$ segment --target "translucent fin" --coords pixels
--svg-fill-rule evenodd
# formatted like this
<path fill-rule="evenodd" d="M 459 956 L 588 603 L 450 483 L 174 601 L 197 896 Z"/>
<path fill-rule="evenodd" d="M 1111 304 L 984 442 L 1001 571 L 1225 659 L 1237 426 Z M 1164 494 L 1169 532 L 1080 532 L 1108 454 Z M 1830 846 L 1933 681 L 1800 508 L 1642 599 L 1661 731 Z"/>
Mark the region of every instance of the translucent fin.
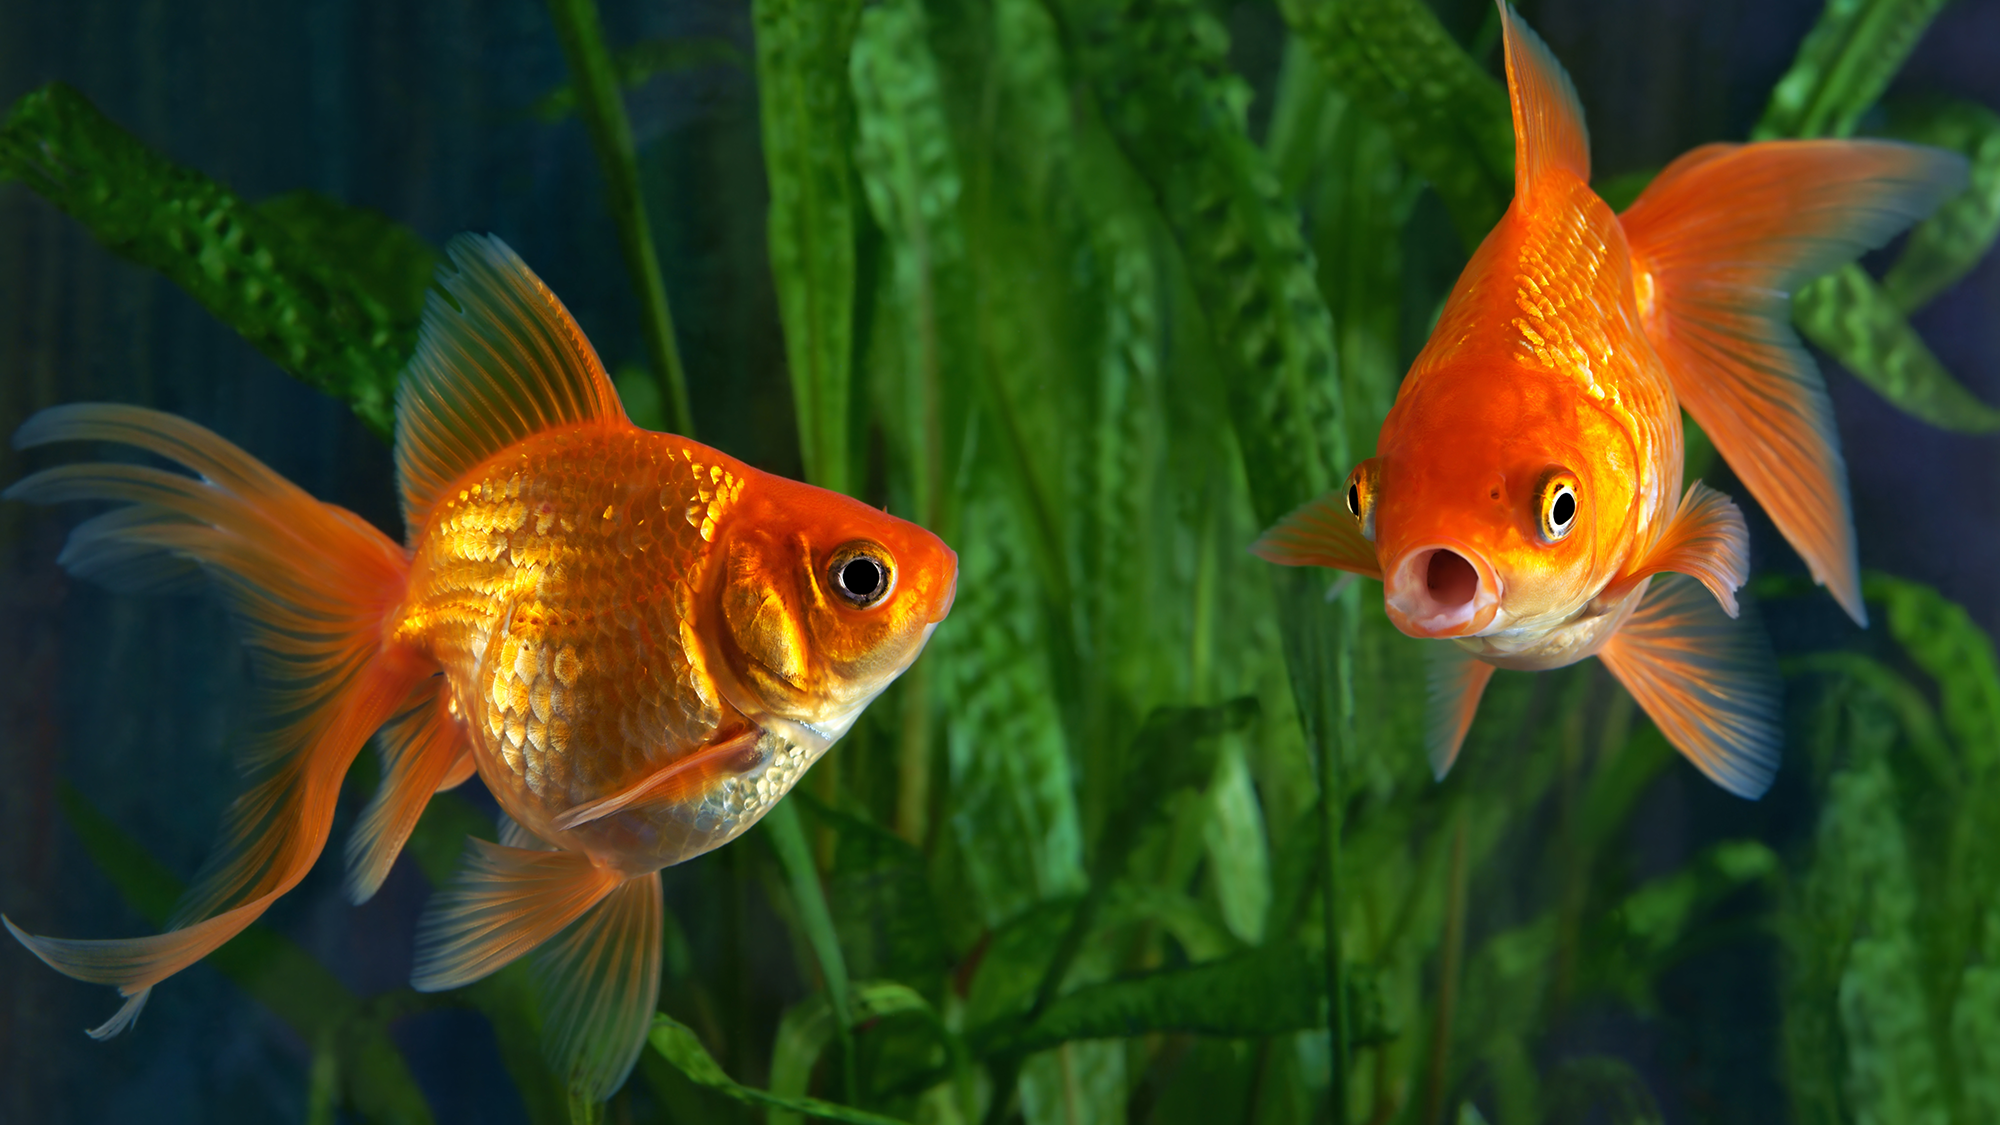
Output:
<path fill-rule="evenodd" d="M 1428 702 L 1425 733 L 1426 749 L 1436 779 L 1442 781 L 1454 764 L 1495 667 L 1474 657 L 1449 641 L 1431 644 L 1427 672 Z"/>
<path fill-rule="evenodd" d="M 1507 75 L 1516 142 L 1516 207 L 1531 197 L 1535 186 L 1560 169 L 1586 185 L 1590 178 L 1589 141 L 1581 109 L 1572 81 L 1537 34 L 1514 12 L 1505 0 L 1497 0 L 1503 29 Z"/>
<path fill-rule="evenodd" d="M 408 534 L 414 539 L 426 525 L 430 507 L 448 485 L 500 450 L 537 433 L 560 426 L 595 421 L 629 424 L 615 391 L 590 343 L 556 297 L 499 238 L 462 233 L 448 242 L 438 281 L 450 298 L 433 290 L 427 297 L 418 347 L 402 377 L 397 399 L 396 459 Z"/>
<path fill-rule="evenodd" d="M 497 821 L 498 842 L 503 847 L 528 850 L 547 851 L 557 850 L 554 846 L 536 836 L 504 812 L 499 814 Z"/>
<path fill-rule="evenodd" d="M 1698 481 L 1689 488 L 1674 517 L 1660 539 L 1633 572 L 1615 581 L 1597 599 L 1607 605 L 1625 597 L 1639 582 L 1657 573 L 1676 572 L 1696 578 L 1712 593 L 1730 618 L 1739 615 L 1735 591 L 1744 585 L 1749 576 L 1749 543 L 1747 529 L 1738 506 L 1728 497 Z"/>
<path fill-rule="evenodd" d="M 606 1101 L 624 1083 L 644 1044 L 658 999 L 662 951 L 663 905 L 660 875 L 656 872 L 626 880 L 560 936 L 539 949 L 531 961 L 543 1023 L 544 1050 L 556 1074 L 563 1077 L 571 1094 L 596 1102 Z"/>
<path fill-rule="evenodd" d="M 449 791 L 463 784 L 475 774 L 477 762 L 468 744 L 461 751 L 437 785 L 436 792 Z"/>
<path fill-rule="evenodd" d="M 348 839 L 345 889 L 352 903 L 366 902 L 379 889 L 428 802 L 460 762 L 472 762 L 466 731 L 445 707 L 447 682 L 442 675 L 422 680 L 407 707 L 377 734 L 384 765 L 382 783 Z"/>
<path fill-rule="evenodd" d="M 606 816 L 645 799 L 676 800 L 695 784 L 706 780 L 718 771 L 716 767 L 729 765 L 732 758 L 755 751 L 763 734 L 762 730 L 753 728 L 701 746 L 619 792 L 592 802 L 569 809 L 554 820 L 553 825 L 558 831 L 566 831 Z M 742 773 L 745 769 L 729 769 L 733 773 Z"/>
<path fill-rule="evenodd" d="M 1299 507 L 1263 533 L 1251 547 L 1251 552 L 1266 561 L 1285 566 L 1318 566 L 1347 571 L 1380 580 L 1381 572 L 1374 544 L 1362 536 L 1356 517 L 1346 509 L 1341 493 L 1330 493 Z"/>
<path fill-rule="evenodd" d="M 117 941 L 67 941 L 13 933 L 48 964 L 78 979 L 117 985 L 132 1000 L 241 931 L 305 875 L 324 847 L 344 773 L 364 742 L 432 671 L 416 655 L 383 646 L 383 621 L 404 595 L 409 561 L 401 548 L 355 515 L 315 500 L 212 432 L 183 419 L 137 407 L 87 404 L 49 409 L 30 419 L 15 435 L 17 448 L 62 441 L 118 441 L 178 462 L 200 474 L 200 479 L 136 464 L 74 464 L 31 475 L 7 490 L 7 497 L 33 501 L 114 500 L 132 505 L 84 523 L 65 548 L 61 562 L 75 574 L 106 578 L 129 590 L 181 583 L 195 566 L 212 578 L 235 613 L 259 684 L 262 711 L 243 759 L 252 785 L 232 806 L 221 845 L 160 936 Z M 97 1032 L 112 1035 L 135 1019 L 140 1005 L 131 1003 Z"/>
<path fill-rule="evenodd" d="M 595 865 L 588 856 L 572 851 L 547 851 L 512 848 L 473 838 L 453 884 L 433 897 L 419 922 L 412 985 L 420 991 L 433 992 L 462 986 L 487 976 L 548 940 L 615 889 L 624 879 L 617 872 Z"/>
<path fill-rule="evenodd" d="M 1672 744 L 1709 778 L 1736 795 L 1754 800 L 1767 790 L 1779 765 L 1781 741 L 1781 685 L 1770 643 L 1752 614 L 1728 618 L 1699 582 L 1676 573 L 1656 578 L 1634 615 L 1606 642 L 1599 655 Z"/>
<path fill-rule="evenodd" d="M 1776 141 L 1745 146 L 1713 145 L 1689 152 L 1661 173 L 1623 216 L 1646 331 L 1666 366 L 1679 399 L 1806 563 L 1855 621 L 1865 625 L 1845 470 L 1824 383 L 1790 325 L 1790 292 L 1882 243 L 1959 190 L 1966 176 L 1963 158 L 1938 150 L 1878 141 Z"/>

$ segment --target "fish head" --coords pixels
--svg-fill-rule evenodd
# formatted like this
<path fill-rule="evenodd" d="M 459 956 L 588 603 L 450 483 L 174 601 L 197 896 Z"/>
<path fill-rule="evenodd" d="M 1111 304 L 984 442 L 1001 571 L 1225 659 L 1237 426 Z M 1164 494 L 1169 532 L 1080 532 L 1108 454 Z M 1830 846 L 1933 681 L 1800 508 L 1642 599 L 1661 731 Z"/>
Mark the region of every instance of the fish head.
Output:
<path fill-rule="evenodd" d="M 1427 393 L 1423 383 L 1407 388 L 1384 425 L 1377 455 L 1356 468 L 1347 483 L 1349 505 L 1378 552 L 1388 616 L 1406 635 L 1428 638 L 1467 637 L 1542 631 L 1570 619 L 1604 586 L 1632 535 L 1636 478 L 1631 437 L 1589 394 L 1577 394 L 1560 379 L 1512 372 L 1487 381 L 1481 395 Z"/>
<path fill-rule="evenodd" d="M 767 474 L 742 496 L 737 509 L 718 536 L 719 683 L 728 702 L 761 725 L 781 727 L 794 742 L 821 751 L 844 733 L 865 706 L 915 660 L 932 632 L 950 610 L 956 591 L 957 555 L 932 532 L 840 494 Z"/>

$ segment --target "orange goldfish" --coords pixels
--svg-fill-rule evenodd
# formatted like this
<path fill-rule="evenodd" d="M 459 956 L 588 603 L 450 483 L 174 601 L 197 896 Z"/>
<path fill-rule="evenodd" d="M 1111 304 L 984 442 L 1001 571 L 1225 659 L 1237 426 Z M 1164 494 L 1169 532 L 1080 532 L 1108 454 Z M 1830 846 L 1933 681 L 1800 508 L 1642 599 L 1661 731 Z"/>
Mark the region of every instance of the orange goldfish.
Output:
<path fill-rule="evenodd" d="M 916 657 L 954 599 L 957 557 L 933 534 L 841 495 L 767 474 L 703 445 L 633 426 L 587 340 L 556 298 L 499 239 L 458 236 L 426 308 L 419 345 L 398 389 L 395 455 L 409 542 L 401 547 L 348 511 L 316 501 L 214 433 L 170 415 L 123 405 L 74 405 L 43 411 L 16 434 L 17 447 L 82 440 L 123 442 L 181 464 L 198 476 L 130 464 L 71 464 L 31 475 L 6 491 L 8 499 L 126 503 L 77 527 L 59 561 L 75 574 L 138 590 L 205 569 L 236 611 L 266 694 L 266 720 L 247 759 L 254 785 L 233 806 L 226 843 L 162 936 L 81 942 L 11 933 L 48 964 L 77 979 L 118 986 L 128 1001 L 93 1037 L 109 1037 L 133 1023 L 153 986 L 239 933 L 303 877 L 325 846 L 342 777 L 369 736 L 379 735 L 385 778 L 349 842 L 347 891 L 359 903 L 377 890 L 431 795 L 478 773 L 506 812 L 499 844 L 474 839 L 458 879 L 433 899 L 420 924 L 413 984 L 426 991 L 465 985 L 536 949 L 550 1058 L 574 1091 L 602 1101 L 619 1087 L 639 1053 L 657 995 L 663 911 L 659 870 L 729 842 L 767 811 Z"/>
<path fill-rule="evenodd" d="M 1589 187 L 1588 139 L 1572 85 L 1543 42 L 1500 0 L 1516 148 L 1515 193 L 1508 212 L 1471 257 L 1383 425 L 1375 455 L 1355 468 L 1340 491 L 1307 504 L 1265 533 L 1254 549 L 1273 563 L 1328 566 L 1383 580 L 1388 616 L 1407 635 L 1450 640 L 1432 674 L 1428 751 L 1440 779 L 1452 764 L 1494 667 L 1544 670 L 1598 655 L 1681 753 L 1726 790 L 1756 798 L 1771 784 L 1779 757 L 1779 683 L 1762 632 L 1738 618 L 1735 592 L 1748 577 L 1748 535 L 1736 503 L 1697 481 L 1682 494 L 1684 406 L 1845 611 L 1865 626 L 1845 474 L 1824 383 L 1788 324 L 1790 291 L 1890 238 L 1963 186 L 1964 161 L 1940 150 L 1877 141 L 1786 141 L 1702 146 L 1673 162 L 1623 214 L 1615 214 Z"/>

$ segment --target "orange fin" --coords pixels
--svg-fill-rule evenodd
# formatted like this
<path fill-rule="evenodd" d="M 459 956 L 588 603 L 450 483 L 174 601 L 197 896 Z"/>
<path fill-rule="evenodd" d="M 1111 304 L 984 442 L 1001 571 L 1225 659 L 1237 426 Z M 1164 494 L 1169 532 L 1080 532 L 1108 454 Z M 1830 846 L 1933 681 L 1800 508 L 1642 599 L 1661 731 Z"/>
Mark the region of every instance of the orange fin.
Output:
<path fill-rule="evenodd" d="M 70 941 L 13 934 L 47 963 L 76 979 L 116 985 L 129 1000 L 95 1035 L 114 1035 L 135 1019 L 148 989 L 228 941 L 301 880 L 323 850 L 346 769 L 371 735 L 435 668 L 384 644 L 383 622 L 405 593 L 409 558 L 401 548 L 352 513 L 319 502 L 216 434 L 181 418 L 136 407 L 84 403 L 43 411 L 23 425 L 14 438 L 17 448 L 62 441 L 108 441 L 134 446 L 183 465 L 199 478 L 136 464 L 74 463 L 34 474 L 6 490 L 9 497 L 33 501 L 115 500 L 129 505 L 88 521 L 74 533 L 61 559 L 71 572 L 136 590 L 183 582 L 196 568 L 208 574 L 236 616 L 259 683 L 262 713 L 242 758 L 253 784 L 230 808 L 223 842 L 175 912 L 164 935 L 126 940 Z"/>
<path fill-rule="evenodd" d="M 485 977 L 550 939 L 625 881 L 620 873 L 596 865 L 586 854 L 566 850 L 547 851 L 513 848 L 472 838 L 460 871 L 449 887 L 434 896 L 419 921 L 412 984 L 418 991 L 433 992 L 458 987 Z"/>
<path fill-rule="evenodd" d="M 475 774 L 477 763 L 469 744 L 462 747 L 459 753 L 437 785 L 436 792 L 449 791 L 463 784 Z"/>
<path fill-rule="evenodd" d="M 554 819 L 551 825 L 559 831 L 566 831 L 612 814 L 640 800 L 675 800 L 686 793 L 693 785 L 724 768 L 727 772 L 740 773 L 743 769 L 726 769 L 738 755 L 747 755 L 755 751 L 763 735 L 762 729 L 752 728 L 724 738 L 704 744 L 617 793 L 570 809 Z"/>
<path fill-rule="evenodd" d="M 615 391 L 590 343 L 556 297 L 499 238 L 461 233 L 446 245 L 448 265 L 440 265 L 438 283 L 449 297 L 434 290 L 428 295 L 417 349 L 401 379 L 397 397 L 396 460 L 408 535 L 414 539 L 426 525 L 431 506 L 447 487 L 491 455 L 534 434 L 557 427 L 595 421 L 629 424 Z"/>
<path fill-rule="evenodd" d="M 1432 644 L 1427 672 L 1428 700 L 1425 735 L 1426 749 L 1436 779 L 1442 781 L 1454 764 L 1495 666 L 1474 657 L 1449 641 Z"/>
<path fill-rule="evenodd" d="M 1302 505 L 1263 533 L 1250 549 L 1252 553 L 1271 563 L 1289 566 L 1317 566 L 1343 570 L 1380 580 L 1381 572 L 1374 545 L 1362 535 L 1356 516 L 1346 510 L 1340 493 L 1334 491 Z"/>
<path fill-rule="evenodd" d="M 1711 780 L 1738 796 L 1753 799 L 1767 791 L 1779 764 L 1781 741 L 1781 685 L 1774 656 L 1762 628 L 1751 616 L 1728 618 L 1698 582 L 1684 576 L 1672 573 L 1656 579 L 1632 617 L 1609 638 L 1598 654 L 1671 743 Z"/>
<path fill-rule="evenodd" d="M 383 780 L 348 841 L 346 888 L 351 903 L 366 902 L 378 890 L 432 795 L 439 790 L 457 764 L 472 761 L 465 731 L 444 705 L 449 688 L 444 676 L 434 676 L 420 683 L 411 704 L 377 734 L 384 765 Z"/>
<path fill-rule="evenodd" d="M 1501 14 L 1507 74 L 1516 143 L 1515 192 L 1517 206 L 1532 195 L 1534 186 L 1561 169 L 1587 185 L 1590 178 L 1589 140 L 1580 106 L 1572 81 L 1538 35 L 1511 8 L 1505 0 L 1496 0 Z"/>
<path fill-rule="evenodd" d="M 1865 624 L 1845 469 L 1823 380 L 1790 325 L 1790 292 L 1854 258 L 1926 215 L 1964 183 L 1966 162 L 1954 153 L 1891 142 L 1815 140 L 1708 146 L 1686 154 L 1662 172 L 1621 217 L 1632 250 L 1634 278 L 1648 335 L 1663 360 L 1678 398 L 1809 567 L 1857 623 Z"/>
<path fill-rule="evenodd" d="M 543 1024 L 544 1050 L 556 1074 L 564 1079 L 570 1093 L 593 1102 L 606 1101 L 623 1084 L 644 1045 L 658 999 L 662 953 L 663 903 L 660 875 L 656 872 L 626 880 L 555 940 L 538 949 L 531 963 Z"/>
<path fill-rule="evenodd" d="M 1666 531 L 1635 570 L 1613 582 L 1596 600 L 1605 606 L 1624 598 L 1638 583 L 1655 574 L 1677 572 L 1697 579 L 1712 593 L 1730 618 L 1739 615 L 1735 592 L 1747 582 L 1749 571 L 1749 543 L 1747 529 L 1739 508 L 1730 498 L 1698 481 L 1690 487 Z"/>

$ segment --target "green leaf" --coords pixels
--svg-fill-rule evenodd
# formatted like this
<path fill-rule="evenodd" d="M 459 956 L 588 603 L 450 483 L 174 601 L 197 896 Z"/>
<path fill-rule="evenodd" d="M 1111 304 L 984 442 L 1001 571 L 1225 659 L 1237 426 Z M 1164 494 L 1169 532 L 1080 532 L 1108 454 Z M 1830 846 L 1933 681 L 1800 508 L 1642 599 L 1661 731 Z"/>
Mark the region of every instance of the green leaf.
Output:
<path fill-rule="evenodd" d="M 548 6 L 579 100 L 580 113 L 605 180 L 607 206 L 618 229 L 618 242 L 641 312 L 641 327 L 651 365 L 660 381 L 670 431 L 694 438 L 695 433 L 684 371 L 661 272 L 639 183 L 635 149 L 615 67 L 605 43 L 596 0 L 548 0 Z"/>
<path fill-rule="evenodd" d="M 1849 136 L 1861 114 L 1874 105 L 1946 0 L 1828 0 L 1820 18 L 1802 44 L 1794 63 L 1774 88 L 1764 114 L 1752 132 L 1752 140 Z"/>
<path fill-rule="evenodd" d="M 859 486 L 850 446 L 850 414 L 856 299 L 856 206 L 852 186 L 855 173 L 849 154 L 854 138 L 854 109 L 848 74 L 848 58 L 861 8 L 858 0 L 759 0 L 753 5 L 763 152 L 771 198 L 767 221 L 770 261 L 783 323 L 802 457 L 808 479 L 824 487 L 849 493 Z"/>
<path fill-rule="evenodd" d="M 769 1108 L 852 1125 L 904 1125 L 896 1119 L 809 1097 L 788 1097 L 741 1085 L 730 1079 L 689 1028 L 663 1014 L 656 1014 L 649 1040 L 654 1050 L 695 1083 L 718 1091 L 744 1104 Z"/>
<path fill-rule="evenodd" d="M 771 1063 L 770 1094 L 795 1100 L 805 1095 L 813 1070 L 835 1032 L 834 1012 L 824 993 L 815 993 L 789 1008 L 780 1020 Z M 943 1040 L 951 1037 L 931 1005 L 913 989 L 895 982 L 862 982 L 853 987 L 853 1013 L 856 1021 L 864 1023 L 904 1015 L 916 1015 L 926 1020 Z M 775 1108 L 767 1116 L 768 1125 L 799 1125 L 797 1113 Z"/>
<path fill-rule="evenodd" d="M 55 82 L 17 100 L 0 131 L 0 175 L 18 180 L 85 225 L 108 250 L 163 274 L 274 362 L 312 386 L 349 403 L 359 417 L 386 440 L 392 428 L 397 375 L 416 345 L 423 256 L 414 237 L 377 216 L 307 196 L 283 196 L 264 207 L 251 207 L 221 184 L 159 156 L 102 114 L 76 90 Z M 326 254 L 329 242 L 343 244 L 338 254 Z"/>
<path fill-rule="evenodd" d="M 1794 320 L 1804 337 L 1822 348 L 1895 407 L 1933 426 L 1959 432 L 1982 433 L 2000 430 L 2000 411 L 1976 399 L 1946 371 L 1886 292 L 1859 265 L 1851 264 L 1802 288 L 1794 297 Z"/>
<path fill-rule="evenodd" d="M 659 74 L 687 71 L 720 65 L 749 70 L 749 62 L 734 44 L 725 39 L 698 36 L 644 40 L 614 54 L 611 65 L 620 85 L 627 90 L 640 87 Z M 555 123 L 576 112 L 578 103 L 575 87 L 564 83 L 536 101 L 528 110 L 531 115 L 547 123 Z"/>
<path fill-rule="evenodd" d="M 1037 1051 L 1071 1040 L 1141 1036 L 1166 1031 L 1230 1037 L 1258 1037 L 1327 1026 L 1322 952 L 1299 944 L 1284 944 L 1211 962 L 1084 986 L 1057 999 L 1032 1022 L 1003 1021 L 975 1029 L 969 1036 L 978 1056 Z M 1383 1042 L 1394 1034 L 1386 1023 L 1371 974 L 1357 967 L 1349 966 L 1349 1006 L 1355 1043 Z"/>
<path fill-rule="evenodd" d="M 327 1065 L 340 1080 L 354 1109 L 372 1120 L 415 1123 L 432 1121 L 430 1110 L 398 1049 L 388 1035 L 387 1023 L 397 1015 L 427 1007 L 426 999 L 406 988 L 363 1003 L 302 948 L 261 924 L 254 924 L 207 957 L 206 961 L 279 1017 L 305 1041 L 324 1045 L 333 1053 Z M 65 783 L 58 787 L 58 802 L 89 855 L 133 908 L 154 925 L 164 925 L 183 889 L 183 884 L 141 846 L 90 805 L 77 790 Z M 322 1083 L 315 1062 L 315 1090 Z"/>
<path fill-rule="evenodd" d="M 1906 314 L 1914 311 L 1948 288 L 1983 259 L 2000 233 L 2000 115 L 1981 105 L 1960 100 L 1891 108 L 1891 130 L 1899 138 L 1958 151 L 1969 159 L 1969 184 L 1966 191 L 1949 201 L 1911 231 L 1900 256 L 1883 278 L 1883 288 Z"/>
<path fill-rule="evenodd" d="M 847 969 L 820 879 L 795 806 L 782 799 L 761 820 L 785 871 L 801 924 L 820 964 L 823 984 L 843 1034 L 853 1023 Z"/>
<path fill-rule="evenodd" d="M 941 919 L 926 871 L 926 859 L 919 849 L 880 826 L 824 806 L 802 790 L 797 793 L 803 811 L 811 821 L 838 833 L 833 864 L 825 879 L 829 909 L 850 971 L 855 977 L 895 980 L 931 993 L 937 987 L 951 960 L 943 940 Z"/>
<path fill-rule="evenodd" d="M 1399 155 L 1432 186 L 1446 206 L 1467 250 L 1473 249 L 1499 219 L 1512 199 L 1514 143 L 1510 105 L 1505 87 L 1451 38 L 1423 0 L 1348 0 L 1314 3 L 1304 0 L 1283 0 L 1280 6 L 1293 29 L 1319 63 L 1327 80 L 1349 96 L 1356 107 L 1386 128 Z"/>

